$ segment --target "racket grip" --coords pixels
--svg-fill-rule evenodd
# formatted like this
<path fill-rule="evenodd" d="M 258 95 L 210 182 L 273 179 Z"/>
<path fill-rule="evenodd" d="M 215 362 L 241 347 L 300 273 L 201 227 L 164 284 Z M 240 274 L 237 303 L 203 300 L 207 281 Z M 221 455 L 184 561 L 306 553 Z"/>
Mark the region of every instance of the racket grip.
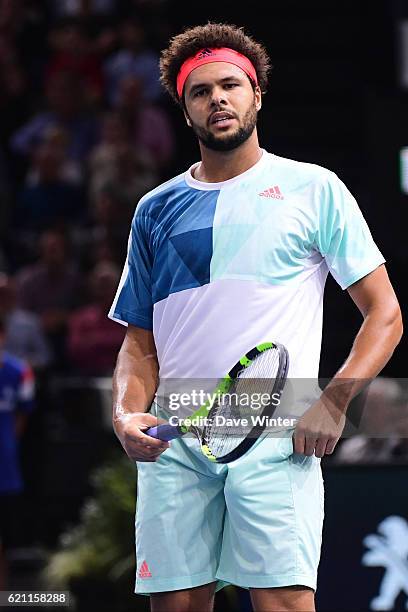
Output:
<path fill-rule="evenodd" d="M 167 424 L 163 424 L 158 426 L 152 427 L 145 431 L 146 434 L 152 437 L 165 441 L 169 441 L 183 435 L 178 426 Z"/>

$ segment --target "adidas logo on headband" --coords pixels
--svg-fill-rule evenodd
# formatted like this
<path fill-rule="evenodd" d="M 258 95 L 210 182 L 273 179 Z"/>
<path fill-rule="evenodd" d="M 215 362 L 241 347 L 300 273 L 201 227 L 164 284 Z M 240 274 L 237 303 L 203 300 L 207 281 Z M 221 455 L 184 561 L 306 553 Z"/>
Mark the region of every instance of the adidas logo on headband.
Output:
<path fill-rule="evenodd" d="M 204 48 L 206 49 L 202 49 L 196 56 L 196 59 L 199 60 L 213 55 L 213 51 L 211 49 L 207 48 Z"/>

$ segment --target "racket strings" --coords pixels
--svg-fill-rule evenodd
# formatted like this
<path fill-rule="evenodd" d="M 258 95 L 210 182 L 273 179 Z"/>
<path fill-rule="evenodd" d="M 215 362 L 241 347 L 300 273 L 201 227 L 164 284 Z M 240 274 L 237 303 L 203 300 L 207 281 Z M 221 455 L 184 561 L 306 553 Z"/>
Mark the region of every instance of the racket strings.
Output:
<path fill-rule="evenodd" d="M 210 412 L 205 433 L 206 444 L 215 456 L 223 456 L 232 451 L 247 437 L 273 399 L 272 395 L 276 379 L 279 372 L 280 356 L 278 349 L 273 348 L 259 354 L 250 365 L 242 370 L 228 392 L 223 396 L 215 409 Z"/>

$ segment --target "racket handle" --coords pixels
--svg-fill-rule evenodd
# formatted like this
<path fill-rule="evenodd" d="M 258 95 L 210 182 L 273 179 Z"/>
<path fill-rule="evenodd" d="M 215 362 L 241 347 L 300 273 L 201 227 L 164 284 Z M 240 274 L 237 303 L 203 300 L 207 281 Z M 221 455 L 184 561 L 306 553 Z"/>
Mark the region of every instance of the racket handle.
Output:
<path fill-rule="evenodd" d="M 161 425 L 149 428 L 145 433 L 151 437 L 159 439 L 163 441 L 169 441 L 178 437 L 181 437 L 183 434 L 178 426 L 167 424 L 163 424 Z"/>

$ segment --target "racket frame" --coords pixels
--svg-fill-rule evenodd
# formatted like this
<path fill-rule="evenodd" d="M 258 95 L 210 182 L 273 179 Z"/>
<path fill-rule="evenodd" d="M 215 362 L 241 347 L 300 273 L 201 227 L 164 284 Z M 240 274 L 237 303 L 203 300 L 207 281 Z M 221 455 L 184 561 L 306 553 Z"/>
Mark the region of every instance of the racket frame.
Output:
<path fill-rule="evenodd" d="M 202 417 L 208 420 L 216 416 L 218 404 L 214 401 L 224 394 L 228 392 L 242 371 L 246 369 L 258 355 L 268 350 L 279 350 L 279 365 L 273 389 L 270 394 L 271 398 L 276 394 L 280 394 L 283 390 L 289 365 L 289 355 L 285 346 L 275 342 L 264 342 L 254 347 L 243 356 L 239 360 L 219 383 L 205 403 L 186 419 L 189 425 L 171 425 L 167 424 L 149 428 L 145 433 L 161 440 L 159 434 L 161 429 L 165 427 L 166 433 L 173 431 L 173 435 L 162 439 L 169 440 L 180 437 L 187 433 L 193 433 L 199 440 L 202 452 L 210 461 L 223 464 L 236 460 L 250 449 L 266 426 L 255 425 L 241 443 L 232 451 L 220 457 L 214 456 L 209 447 L 206 432 L 209 426 L 205 425 L 203 431 L 194 425 L 194 420 Z M 268 403 L 261 415 L 270 416 L 274 413 L 275 407 Z"/>
<path fill-rule="evenodd" d="M 227 380 L 229 381 L 228 390 L 232 385 L 234 381 L 238 378 L 242 371 L 249 367 L 254 359 L 266 350 L 279 350 L 279 364 L 273 388 L 270 394 L 271 398 L 277 394 L 281 394 L 285 385 L 289 364 L 289 357 L 288 352 L 285 346 L 279 343 L 266 342 L 258 345 L 249 351 L 234 365 L 222 382 Z M 214 455 L 208 445 L 208 437 L 207 432 L 210 425 L 205 425 L 201 435 L 201 450 L 206 457 L 211 461 L 223 464 L 231 462 L 239 458 L 251 448 L 264 430 L 266 425 L 254 425 L 242 442 L 233 450 L 220 457 Z M 271 417 L 276 408 L 270 401 L 265 407 L 261 415 Z M 216 416 L 219 406 L 214 404 L 208 413 L 207 420 L 212 421 L 210 420 Z"/>

